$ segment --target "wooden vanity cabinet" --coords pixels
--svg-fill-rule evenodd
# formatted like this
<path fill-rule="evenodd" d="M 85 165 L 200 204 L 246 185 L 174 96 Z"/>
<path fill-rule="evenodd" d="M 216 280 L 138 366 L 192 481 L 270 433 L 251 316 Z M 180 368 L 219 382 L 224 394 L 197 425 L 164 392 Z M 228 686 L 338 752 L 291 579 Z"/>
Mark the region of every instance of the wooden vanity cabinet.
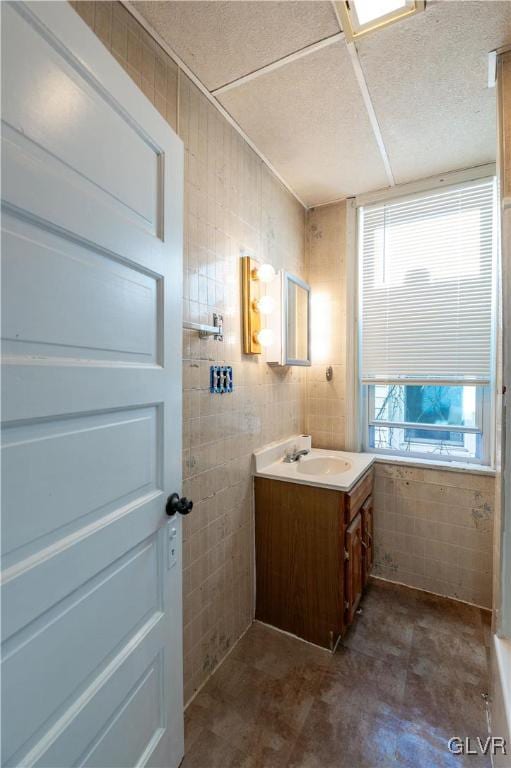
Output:
<path fill-rule="evenodd" d="M 372 566 L 372 502 L 373 470 L 369 469 L 349 493 L 259 477 L 255 478 L 256 601 L 256 618 L 319 645 L 332 649 L 354 618 Z"/>

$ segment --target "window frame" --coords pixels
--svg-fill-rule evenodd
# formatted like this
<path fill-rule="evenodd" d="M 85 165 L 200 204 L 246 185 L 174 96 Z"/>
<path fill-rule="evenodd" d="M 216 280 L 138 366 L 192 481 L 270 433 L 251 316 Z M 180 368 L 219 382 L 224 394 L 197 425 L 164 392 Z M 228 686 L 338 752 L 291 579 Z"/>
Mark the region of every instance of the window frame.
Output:
<path fill-rule="evenodd" d="M 496 176 L 496 164 L 488 164 L 479 167 L 450 173 L 400 185 L 390 189 L 360 195 L 348 200 L 346 212 L 347 244 L 347 287 L 352 284 L 354 291 L 347 294 L 347 331 L 353 330 L 355 342 L 347 345 L 346 369 L 353 371 L 353 375 L 346 375 L 346 399 L 350 398 L 353 405 L 347 412 L 347 428 L 346 443 L 349 449 L 381 455 L 383 460 L 424 462 L 441 466 L 465 465 L 493 471 L 495 464 L 496 353 L 497 345 L 497 321 L 499 301 L 498 281 L 498 268 L 494 270 L 494 283 L 492 305 L 492 365 L 490 381 L 483 385 L 479 382 L 455 379 L 443 381 L 406 378 L 390 381 L 383 378 L 375 380 L 374 384 L 422 384 L 475 385 L 482 390 L 481 423 L 482 427 L 481 456 L 466 458 L 428 453 L 369 448 L 368 382 L 361 382 L 359 367 L 361 356 L 361 319 L 360 314 L 361 298 L 360 247 L 360 208 L 374 203 L 423 196 L 434 190 Z M 494 223 L 494 231 L 498 233 L 499 211 L 496 199 Z M 496 239 L 496 261 L 498 266 L 500 256 L 497 236 Z"/>
<path fill-rule="evenodd" d="M 492 411 L 493 401 L 491 384 L 484 385 L 476 385 L 476 426 L 472 427 L 457 425 L 427 424 L 416 422 L 394 422 L 379 420 L 370 417 L 371 407 L 374 402 L 374 386 L 400 383 L 401 386 L 412 385 L 431 385 L 432 381 L 404 378 L 398 382 L 382 380 L 375 381 L 374 384 L 361 383 L 361 398 L 363 417 L 363 451 L 385 456 L 418 459 L 446 463 L 462 463 L 491 466 L 491 437 Z M 479 455 L 472 457 L 467 457 L 423 451 L 398 450 L 390 448 L 384 448 L 372 447 L 370 443 L 370 426 L 391 427 L 398 429 L 419 429 L 425 431 L 442 431 L 481 435 L 481 449 Z M 450 386 L 467 386 L 467 381 L 451 381 L 444 384 Z"/>

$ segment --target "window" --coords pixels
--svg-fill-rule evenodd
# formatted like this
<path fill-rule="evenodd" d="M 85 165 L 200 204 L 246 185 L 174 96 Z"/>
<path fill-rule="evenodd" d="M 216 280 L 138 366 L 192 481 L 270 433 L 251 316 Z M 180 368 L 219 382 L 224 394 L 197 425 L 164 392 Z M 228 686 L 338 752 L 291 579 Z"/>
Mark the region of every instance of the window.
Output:
<path fill-rule="evenodd" d="M 368 431 L 368 442 L 371 450 L 380 450 L 404 453 L 409 455 L 428 454 L 429 458 L 461 461 L 480 460 L 485 452 L 483 442 L 483 423 L 484 401 L 489 398 L 486 388 L 473 386 L 429 385 L 407 385 L 390 384 L 386 385 L 368 385 L 369 408 Z"/>
<path fill-rule="evenodd" d="M 495 313 L 495 278 L 496 272 L 494 223 L 495 179 L 484 179 L 359 208 L 360 342 L 361 387 L 366 450 L 377 452 L 450 461 L 489 463 L 491 425 Z"/>

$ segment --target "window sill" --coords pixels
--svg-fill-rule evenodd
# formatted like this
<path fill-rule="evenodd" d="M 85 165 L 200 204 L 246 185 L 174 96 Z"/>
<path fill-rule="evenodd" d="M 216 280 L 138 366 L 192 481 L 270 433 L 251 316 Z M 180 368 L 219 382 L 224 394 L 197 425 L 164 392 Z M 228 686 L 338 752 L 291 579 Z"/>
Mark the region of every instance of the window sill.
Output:
<path fill-rule="evenodd" d="M 464 472 L 468 474 L 495 476 L 496 472 L 495 468 L 484 465 L 451 461 L 447 462 L 399 456 L 391 456 L 374 453 L 375 461 L 379 463 L 383 463 L 410 466 L 421 468 L 426 468 L 445 471 L 460 472 Z"/>

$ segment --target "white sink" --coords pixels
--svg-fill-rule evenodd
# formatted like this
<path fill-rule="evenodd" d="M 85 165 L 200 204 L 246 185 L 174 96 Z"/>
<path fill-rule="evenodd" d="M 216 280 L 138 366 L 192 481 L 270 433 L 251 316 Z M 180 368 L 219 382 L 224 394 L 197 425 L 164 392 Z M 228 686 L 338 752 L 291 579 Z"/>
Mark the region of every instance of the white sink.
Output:
<path fill-rule="evenodd" d="M 331 457 L 312 458 L 307 460 L 299 460 L 297 464 L 297 472 L 301 474 L 317 476 L 332 475 L 338 475 L 351 469 L 352 465 L 349 461 Z"/>
<path fill-rule="evenodd" d="M 361 453 L 312 448 L 310 435 L 293 435 L 288 438 L 269 444 L 254 453 L 254 474 L 259 477 L 292 483 L 345 491 L 349 491 L 373 463 L 375 459 L 373 455 Z M 283 460 L 287 453 L 305 450 L 310 452 L 295 462 L 288 463 Z"/>

